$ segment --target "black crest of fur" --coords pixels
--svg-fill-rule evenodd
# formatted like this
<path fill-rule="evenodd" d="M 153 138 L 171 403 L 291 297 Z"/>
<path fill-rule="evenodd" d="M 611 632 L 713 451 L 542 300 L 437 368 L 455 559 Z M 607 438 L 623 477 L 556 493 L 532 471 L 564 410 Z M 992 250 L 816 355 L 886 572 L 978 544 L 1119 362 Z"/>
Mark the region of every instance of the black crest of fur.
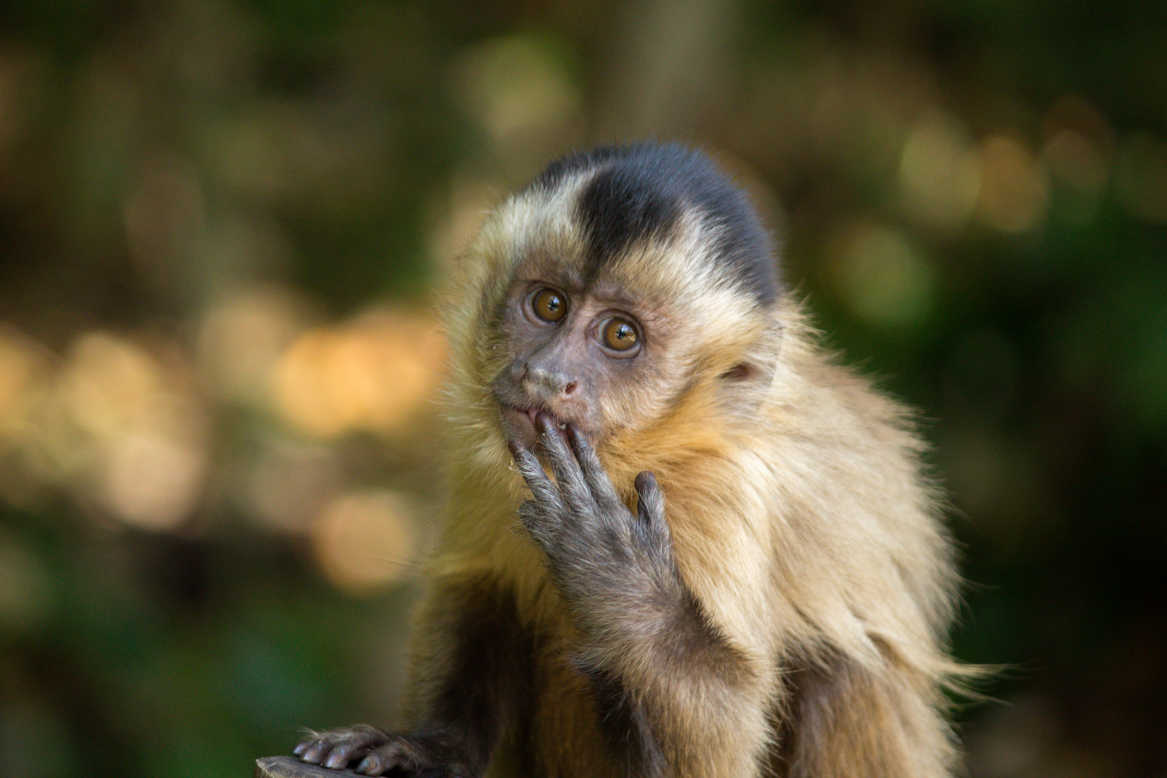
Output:
<path fill-rule="evenodd" d="M 587 235 L 590 268 L 594 271 L 636 242 L 654 238 L 667 239 L 683 212 L 696 211 L 714 243 L 713 260 L 762 305 L 769 306 L 777 297 L 779 285 L 774 244 L 743 192 L 732 184 L 703 153 L 677 144 L 610 146 L 570 155 L 550 164 L 530 185 L 552 190 L 570 175 L 591 170 L 597 171 L 579 194 L 575 212 Z"/>

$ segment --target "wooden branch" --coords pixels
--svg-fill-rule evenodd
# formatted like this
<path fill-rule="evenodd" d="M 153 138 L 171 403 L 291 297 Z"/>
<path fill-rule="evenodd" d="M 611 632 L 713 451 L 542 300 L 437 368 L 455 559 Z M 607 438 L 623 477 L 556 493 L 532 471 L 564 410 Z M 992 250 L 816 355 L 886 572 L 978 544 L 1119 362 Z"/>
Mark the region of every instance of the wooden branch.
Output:
<path fill-rule="evenodd" d="M 293 756 L 274 756 L 256 759 L 255 778 L 368 778 L 368 776 L 362 776 L 350 770 L 334 770 L 303 762 Z"/>

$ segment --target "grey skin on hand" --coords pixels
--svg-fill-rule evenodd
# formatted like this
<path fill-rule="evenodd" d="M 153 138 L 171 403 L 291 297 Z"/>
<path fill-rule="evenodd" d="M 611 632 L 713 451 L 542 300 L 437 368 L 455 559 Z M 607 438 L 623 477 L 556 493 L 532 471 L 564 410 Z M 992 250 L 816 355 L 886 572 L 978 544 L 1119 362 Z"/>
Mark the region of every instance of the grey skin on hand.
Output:
<path fill-rule="evenodd" d="M 534 496 L 519 507 L 520 518 L 533 539 L 546 552 L 551 572 L 566 599 L 578 606 L 601 599 L 610 599 L 615 592 L 646 594 L 645 587 L 658 595 L 682 596 L 673 558 L 670 531 L 666 521 L 663 495 L 652 472 L 642 472 L 634 479 L 639 505 L 635 515 L 625 506 L 589 441 L 570 424 L 561 430 L 553 417 L 542 413 L 536 419 L 540 446 L 554 473 L 554 481 L 548 477 L 535 454 L 513 439 L 509 444 L 517 467 Z M 592 609 L 583 607 L 576 609 L 585 616 Z"/>
<path fill-rule="evenodd" d="M 332 775 L 355 762 L 354 775 L 377 776 L 392 772 L 396 775 L 424 777 L 463 778 L 472 774 L 466 763 L 466 757 L 457 739 L 440 732 L 414 733 L 388 733 L 368 725 L 361 724 L 317 733 L 311 733 L 293 749 L 293 754 L 302 762 L 327 768 L 320 775 Z"/>

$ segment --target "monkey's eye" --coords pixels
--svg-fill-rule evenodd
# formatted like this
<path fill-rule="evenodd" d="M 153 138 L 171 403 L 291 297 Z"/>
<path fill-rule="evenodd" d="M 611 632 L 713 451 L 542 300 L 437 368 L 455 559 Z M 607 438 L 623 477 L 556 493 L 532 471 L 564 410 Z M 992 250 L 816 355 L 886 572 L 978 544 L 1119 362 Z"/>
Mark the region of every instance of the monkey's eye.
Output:
<path fill-rule="evenodd" d="M 636 328 L 629 320 L 619 317 L 611 317 L 601 328 L 601 339 L 604 345 L 610 349 L 621 352 L 627 352 L 637 345 L 639 338 Z"/>
<path fill-rule="evenodd" d="M 549 288 L 542 288 L 534 294 L 531 300 L 531 306 L 534 313 L 539 319 L 551 323 L 559 322 L 567 312 L 567 301 L 557 292 Z"/>

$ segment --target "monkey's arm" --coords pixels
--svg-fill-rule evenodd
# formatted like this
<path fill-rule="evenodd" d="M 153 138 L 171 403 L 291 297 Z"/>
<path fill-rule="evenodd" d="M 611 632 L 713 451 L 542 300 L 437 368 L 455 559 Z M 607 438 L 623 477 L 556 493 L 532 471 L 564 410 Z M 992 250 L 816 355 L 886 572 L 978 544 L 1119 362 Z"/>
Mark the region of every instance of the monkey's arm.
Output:
<path fill-rule="evenodd" d="M 623 504 L 589 443 L 571 426 L 561 435 L 552 418 L 542 414 L 538 420 L 542 443 L 556 477 L 553 483 L 530 451 L 512 442 L 514 460 L 535 498 L 519 507 L 524 525 L 546 553 L 552 577 L 570 608 L 584 641 L 576 661 L 593 681 L 602 724 L 607 730 L 612 751 L 633 776 L 746 776 L 756 774 L 755 759 L 765 740 L 764 694 L 749 662 L 708 619 L 676 570 L 662 495 L 652 474 L 645 472 L 636 477 L 639 511 L 635 516 Z"/>
<path fill-rule="evenodd" d="M 364 724 L 312 734 L 293 750 L 304 761 L 336 768 L 356 764 L 356 771 L 367 775 L 442 776 L 469 778 L 483 774 L 499 735 L 512 722 L 525 698 L 530 696 L 529 659 L 532 651 L 530 634 L 519 623 L 512 595 L 482 578 L 437 579 L 421 604 L 414 636 L 409 730 L 391 734 Z"/>

